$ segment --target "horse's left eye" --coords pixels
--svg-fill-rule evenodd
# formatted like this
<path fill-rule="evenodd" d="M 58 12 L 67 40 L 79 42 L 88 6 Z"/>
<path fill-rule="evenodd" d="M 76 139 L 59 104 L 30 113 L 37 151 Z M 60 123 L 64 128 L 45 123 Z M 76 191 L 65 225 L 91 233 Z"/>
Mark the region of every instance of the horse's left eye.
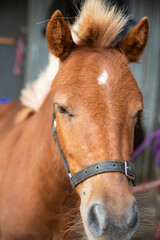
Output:
<path fill-rule="evenodd" d="M 144 110 L 139 110 L 134 117 L 134 118 L 141 119 L 142 115 L 142 111 Z"/>

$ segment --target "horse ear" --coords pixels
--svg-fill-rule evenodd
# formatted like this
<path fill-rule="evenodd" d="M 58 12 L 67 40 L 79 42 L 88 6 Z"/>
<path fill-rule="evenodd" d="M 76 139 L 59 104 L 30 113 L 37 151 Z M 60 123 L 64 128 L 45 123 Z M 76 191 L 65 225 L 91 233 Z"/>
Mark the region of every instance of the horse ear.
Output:
<path fill-rule="evenodd" d="M 75 42 L 74 44 L 71 34 L 71 32 L 69 26 L 65 21 L 60 11 L 58 9 L 52 16 L 47 26 L 46 35 L 48 46 L 49 49 L 51 53 L 63 60 L 67 57 L 75 46 Z"/>
<path fill-rule="evenodd" d="M 117 45 L 120 50 L 124 52 L 124 53 L 132 63 L 138 61 L 147 43 L 149 32 L 149 24 L 148 19 L 149 18 L 145 17 L 128 33 L 128 35 L 121 40 Z"/>

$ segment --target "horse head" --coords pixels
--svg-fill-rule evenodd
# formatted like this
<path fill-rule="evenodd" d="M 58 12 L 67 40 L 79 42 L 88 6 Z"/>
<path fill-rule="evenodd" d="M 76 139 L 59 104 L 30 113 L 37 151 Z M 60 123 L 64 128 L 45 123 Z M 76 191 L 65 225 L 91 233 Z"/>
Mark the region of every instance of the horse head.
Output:
<path fill-rule="evenodd" d="M 75 27 L 77 36 L 77 40 L 73 41 L 73 34 L 70 28 L 59 11 L 54 13 L 47 27 L 47 41 L 50 52 L 59 58 L 60 63 L 59 70 L 52 84 L 53 101 L 56 117 L 56 130 L 60 147 L 67 161 L 72 175 L 90 165 L 104 161 L 120 161 L 124 162 L 129 160 L 133 149 L 134 128 L 138 117 L 142 114 L 143 108 L 143 98 L 136 81 L 131 72 L 129 66 L 129 62 L 137 62 L 143 52 L 148 39 L 148 20 L 145 16 L 117 45 L 113 46 L 113 42 L 124 26 L 127 21 L 122 12 L 115 10 L 115 7 L 109 8 L 104 6 L 101 0 L 91 0 L 86 3 L 83 8 L 78 21 Z M 135 230 L 138 224 L 138 210 L 136 201 L 130 190 L 129 181 L 125 174 L 118 172 L 108 172 L 95 175 L 79 183 L 76 188 L 81 200 L 80 209 L 82 219 L 87 238 L 91 240 L 102 239 L 129 239 Z"/>

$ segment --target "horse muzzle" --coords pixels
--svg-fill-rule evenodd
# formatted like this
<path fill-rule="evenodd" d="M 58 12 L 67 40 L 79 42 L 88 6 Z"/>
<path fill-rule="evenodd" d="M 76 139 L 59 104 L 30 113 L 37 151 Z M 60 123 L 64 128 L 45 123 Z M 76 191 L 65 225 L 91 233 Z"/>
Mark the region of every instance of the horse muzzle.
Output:
<path fill-rule="evenodd" d="M 102 240 L 117 240 L 121 239 L 126 240 L 130 239 L 130 238 L 134 232 L 138 224 L 139 217 L 138 210 L 136 203 L 135 203 L 130 207 L 127 209 L 125 208 L 122 215 L 118 217 L 117 216 L 115 212 L 110 208 L 104 205 L 104 204 L 97 203 L 93 203 L 88 206 L 87 212 L 86 210 L 85 229 L 89 240 L 97 240 L 95 239 Z"/>

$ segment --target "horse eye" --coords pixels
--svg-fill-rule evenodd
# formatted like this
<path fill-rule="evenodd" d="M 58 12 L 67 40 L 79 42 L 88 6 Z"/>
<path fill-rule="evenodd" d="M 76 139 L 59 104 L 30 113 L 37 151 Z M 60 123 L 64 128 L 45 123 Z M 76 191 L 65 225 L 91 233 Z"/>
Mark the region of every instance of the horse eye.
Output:
<path fill-rule="evenodd" d="M 141 119 L 142 115 L 142 111 L 144 110 L 139 110 L 134 117 L 134 118 Z"/>
<path fill-rule="evenodd" d="M 63 107 L 62 106 L 58 106 L 58 109 L 61 114 L 64 114 L 68 116 L 68 117 L 70 121 L 72 116 L 73 118 L 73 115 Z"/>
<path fill-rule="evenodd" d="M 68 113 L 66 109 L 63 107 L 62 106 L 58 106 L 58 108 L 59 112 L 63 114 L 67 114 Z"/>

